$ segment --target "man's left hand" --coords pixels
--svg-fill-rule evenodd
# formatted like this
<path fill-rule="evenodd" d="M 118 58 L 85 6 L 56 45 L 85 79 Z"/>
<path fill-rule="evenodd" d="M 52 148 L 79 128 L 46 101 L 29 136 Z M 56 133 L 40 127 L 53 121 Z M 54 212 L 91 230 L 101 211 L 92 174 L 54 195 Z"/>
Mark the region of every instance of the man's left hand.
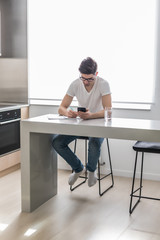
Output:
<path fill-rule="evenodd" d="M 92 114 L 89 110 L 88 108 L 86 111 L 86 112 L 79 111 L 78 114 L 79 117 L 85 120 L 90 119 L 91 119 Z"/>

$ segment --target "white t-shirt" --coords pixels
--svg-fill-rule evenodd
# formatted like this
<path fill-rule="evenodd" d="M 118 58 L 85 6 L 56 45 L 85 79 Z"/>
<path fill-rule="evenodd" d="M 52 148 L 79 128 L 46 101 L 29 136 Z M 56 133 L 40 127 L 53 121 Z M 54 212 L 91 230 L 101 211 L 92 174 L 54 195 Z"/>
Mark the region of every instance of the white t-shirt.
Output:
<path fill-rule="evenodd" d="M 109 94 L 111 94 L 110 89 L 109 83 L 105 80 L 97 76 L 94 84 L 93 87 L 90 92 L 87 92 L 87 91 L 83 83 L 79 78 L 72 82 L 69 87 L 67 91 L 67 94 L 72 97 L 76 97 L 78 102 L 78 106 L 80 107 L 84 107 L 88 108 L 90 112 L 94 113 L 99 111 L 103 109 L 102 102 L 102 96 Z"/>

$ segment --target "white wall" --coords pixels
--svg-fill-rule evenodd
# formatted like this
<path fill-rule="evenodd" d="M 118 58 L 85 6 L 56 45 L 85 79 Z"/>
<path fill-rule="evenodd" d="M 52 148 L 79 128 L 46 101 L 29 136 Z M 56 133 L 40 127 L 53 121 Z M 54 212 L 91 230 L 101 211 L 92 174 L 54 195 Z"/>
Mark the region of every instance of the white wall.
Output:
<path fill-rule="evenodd" d="M 123 176 L 132 176 L 133 168 L 133 162 L 135 157 L 135 153 L 132 148 L 134 141 L 110 139 L 110 146 L 114 175 Z M 159 25 L 157 26 L 158 30 L 157 39 L 157 66 L 156 73 L 155 92 L 155 96 L 154 103 L 150 111 L 144 110 L 133 110 L 113 109 L 113 117 L 141 118 L 142 119 L 155 119 L 160 120 L 160 62 L 160 43 L 160 28 L 160 2 L 159 4 Z M 145 158 L 144 174 L 144 178 L 156 180 L 160 180 L 160 154 L 147 154 Z M 30 117 L 41 115 L 44 114 L 57 113 L 58 106 L 52 107 L 54 106 L 46 106 L 30 105 Z M 59 168 L 68 168 L 67 164 L 61 159 L 59 161 Z M 104 152 L 106 152 L 105 143 L 102 149 L 102 157 L 104 161 L 105 156 Z M 79 149 L 79 154 L 83 153 L 82 145 Z M 145 92 L 145 85 L 143 90 Z"/>

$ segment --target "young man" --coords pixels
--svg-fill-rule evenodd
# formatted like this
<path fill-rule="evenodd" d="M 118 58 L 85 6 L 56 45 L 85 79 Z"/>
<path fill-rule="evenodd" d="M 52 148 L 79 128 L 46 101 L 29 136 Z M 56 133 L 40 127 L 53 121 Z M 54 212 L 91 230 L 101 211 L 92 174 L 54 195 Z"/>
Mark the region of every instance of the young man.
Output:
<path fill-rule="evenodd" d="M 66 116 L 70 118 L 75 118 L 78 116 L 84 120 L 96 118 L 104 118 L 104 107 L 111 107 L 111 95 L 110 88 L 108 82 L 98 76 L 97 68 L 97 64 L 92 58 L 88 57 L 82 61 L 79 67 L 80 77 L 71 83 L 66 94 L 63 99 L 58 111 L 60 115 Z M 68 181 L 69 185 L 73 185 L 84 170 L 84 166 L 80 160 L 71 150 L 68 146 L 68 144 L 78 138 L 78 136 L 58 135 L 53 139 L 53 146 L 59 155 L 65 159 L 67 163 L 71 166 L 74 171 L 69 177 Z M 86 167 L 88 171 L 88 186 L 90 187 L 96 184 L 97 180 L 96 172 L 96 168 L 100 154 L 101 145 L 103 141 L 103 138 L 99 138 L 89 137 L 88 150 L 88 162 Z M 88 110 L 85 112 L 79 112 L 69 109 L 69 107 L 75 95 L 77 99 L 79 107 L 84 107 Z"/>

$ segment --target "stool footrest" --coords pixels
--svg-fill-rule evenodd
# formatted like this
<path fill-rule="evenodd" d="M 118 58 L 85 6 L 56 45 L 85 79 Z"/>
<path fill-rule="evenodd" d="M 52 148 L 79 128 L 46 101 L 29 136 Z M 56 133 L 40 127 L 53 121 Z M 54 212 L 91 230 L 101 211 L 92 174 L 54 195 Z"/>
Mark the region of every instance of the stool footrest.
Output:
<path fill-rule="evenodd" d="M 113 184 L 110 186 L 105 190 L 101 193 L 99 195 L 101 196 L 114 186 L 114 184 Z"/>
<path fill-rule="evenodd" d="M 132 213 L 138 204 L 139 204 L 140 200 L 139 198 L 132 208 L 131 209 L 131 205 L 130 208 L 129 213 L 132 214 Z"/>
<path fill-rule="evenodd" d="M 107 177 L 111 175 L 111 173 L 108 174 L 102 177 L 96 179 L 98 180 L 102 180 Z"/>
<path fill-rule="evenodd" d="M 141 200 L 141 198 L 153 200 L 159 200 L 160 202 L 160 198 L 151 197 L 147 196 L 142 196 L 134 195 L 135 194 L 129 196 L 140 198 Z"/>
<path fill-rule="evenodd" d="M 85 180 L 78 184 L 74 187 L 70 186 L 70 190 L 72 191 L 80 186 L 85 183 L 87 179 L 84 177 L 82 177 L 86 179 Z"/>
<path fill-rule="evenodd" d="M 136 190 L 132 192 L 133 193 L 129 195 L 132 196 L 133 196 L 134 193 L 141 189 L 142 189 L 143 186 L 136 189 Z"/>

